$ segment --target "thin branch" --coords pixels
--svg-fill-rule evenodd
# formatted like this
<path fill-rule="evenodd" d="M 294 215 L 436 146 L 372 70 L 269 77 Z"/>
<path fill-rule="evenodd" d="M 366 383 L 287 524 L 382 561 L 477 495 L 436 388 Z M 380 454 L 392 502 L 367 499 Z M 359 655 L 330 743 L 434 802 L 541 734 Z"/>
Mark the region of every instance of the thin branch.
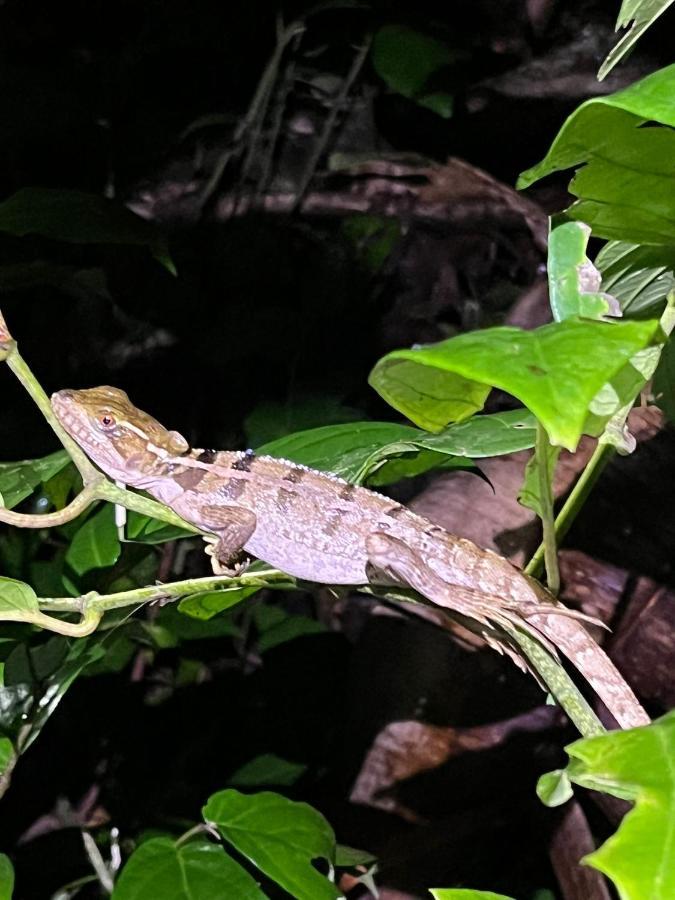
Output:
<path fill-rule="evenodd" d="M 283 57 L 288 46 L 304 33 L 306 27 L 300 22 L 292 22 L 286 29 L 279 20 L 277 30 L 277 43 L 273 54 L 261 80 L 258 100 L 254 116 L 251 117 L 251 125 L 248 143 L 248 150 L 242 168 L 240 176 L 240 184 L 244 184 L 253 163 L 257 155 L 261 135 L 270 101 L 273 95 Z"/>
<path fill-rule="evenodd" d="M 23 610 L 19 609 L 0 612 L 0 622 L 10 621 L 31 624 L 65 636 L 78 638 L 88 636 L 95 631 L 103 615 L 103 611 L 92 607 L 82 609 L 84 599 L 79 597 L 78 602 L 82 611 L 81 620 L 77 623 L 71 623 L 46 615 L 39 611 L 27 609 Z"/>
<path fill-rule="evenodd" d="M 605 733 L 604 727 L 559 661 L 537 641 L 523 630 L 505 625 L 505 629 L 517 644 L 532 666 L 548 687 L 552 695 L 584 737 L 590 737 Z"/>
<path fill-rule="evenodd" d="M 553 509 L 552 480 L 552 472 L 549 463 L 550 444 L 546 430 L 538 420 L 536 433 L 535 452 L 537 464 L 539 503 L 543 529 L 543 542 L 548 590 L 555 596 L 560 592 L 560 577 L 558 564 L 556 536 Z"/>
<path fill-rule="evenodd" d="M 114 884 L 112 875 L 108 868 L 94 839 L 89 832 L 83 829 L 81 833 L 85 851 L 100 884 L 103 889 L 108 895 L 112 894 L 114 888 Z"/>
<path fill-rule="evenodd" d="M 218 187 L 226 168 L 233 156 L 241 152 L 240 142 L 260 118 L 264 115 L 272 88 L 276 80 L 278 69 L 286 47 L 299 31 L 304 31 L 304 25 L 297 21 L 290 24 L 278 38 L 273 53 L 263 71 L 248 109 L 237 125 L 229 146 L 220 156 L 210 176 L 199 194 L 199 206 L 202 210 Z M 234 208 L 238 207 L 236 195 L 234 201 Z M 249 144 L 249 156 L 252 148 Z"/>
<path fill-rule="evenodd" d="M 91 483 L 82 490 L 67 506 L 56 512 L 43 514 L 29 514 L 17 513 L 0 506 L 0 521 L 17 527 L 28 528 L 44 528 L 58 526 L 74 519 L 87 509 L 97 498 L 96 483 Z"/>
<path fill-rule="evenodd" d="M 225 588 L 229 590 L 252 586 L 279 589 L 291 589 L 297 587 L 297 581 L 279 570 L 270 568 L 251 572 L 244 572 L 235 577 L 216 575 L 136 588 L 104 595 L 91 593 L 79 598 L 66 597 L 50 598 L 37 598 L 40 608 L 52 612 L 68 612 L 81 611 L 84 605 L 88 609 L 95 609 L 102 613 L 115 609 L 161 600 L 174 600 L 193 595 Z M 3 612 L 0 619 L 5 617 Z"/>
<path fill-rule="evenodd" d="M 340 93 L 335 99 L 325 122 L 321 133 L 308 160 L 299 184 L 291 212 L 296 213 L 301 207 L 311 180 L 331 138 L 338 116 L 343 110 L 352 87 L 366 60 L 372 41 L 372 34 L 368 34 L 355 56 L 349 71 L 343 82 Z"/>
<path fill-rule="evenodd" d="M 0 311 L 0 328 L 4 326 L 5 333 L 9 339 L 0 345 L 4 352 L 0 356 L 0 360 L 4 359 L 10 369 L 20 382 L 34 401 L 65 448 L 81 474 L 85 485 L 96 479 L 99 473 L 82 450 L 63 428 L 53 412 L 49 399 L 30 369 L 19 353 L 16 343 L 7 332 L 5 323 Z"/>
<path fill-rule="evenodd" d="M 554 530 L 556 547 L 560 545 L 603 471 L 615 452 L 615 447 L 607 442 L 599 441 L 590 459 L 555 520 Z M 525 568 L 525 572 L 534 577 L 539 577 L 543 570 L 545 555 L 545 544 L 542 542 Z"/>

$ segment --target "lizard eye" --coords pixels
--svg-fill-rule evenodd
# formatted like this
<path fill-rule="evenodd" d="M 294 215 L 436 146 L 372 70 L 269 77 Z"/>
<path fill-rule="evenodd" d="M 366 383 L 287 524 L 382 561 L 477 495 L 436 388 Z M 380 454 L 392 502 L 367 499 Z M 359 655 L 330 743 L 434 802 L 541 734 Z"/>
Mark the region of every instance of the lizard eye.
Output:
<path fill-rule="evenodd" d="M 101 413 L 98 418 L 98 422 L 101 427 L 106 430 L 110 429 L 116 425 L 116 421 L 114 417 L 109 413 Z"/>

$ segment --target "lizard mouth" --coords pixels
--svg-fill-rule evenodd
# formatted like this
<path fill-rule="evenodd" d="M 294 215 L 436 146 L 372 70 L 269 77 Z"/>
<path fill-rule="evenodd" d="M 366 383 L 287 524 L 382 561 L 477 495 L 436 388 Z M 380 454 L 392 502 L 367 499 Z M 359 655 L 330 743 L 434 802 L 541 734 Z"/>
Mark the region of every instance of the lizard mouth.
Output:
<path fill-rule="evenodd" d="M 68 428 L 74 424 L 75 420 L 71 404 L 74 398 L 74 392 L 70 390 L 62 390 L 52 394 L 50 399 L 52 407 L 59 420 L 64 426 Z"/>
<path fill-rule="evenodd" d="M 53 393 L 50 399 L 52 407 L 60 423 L 73 438 L 84 446 L 99 442 L 92 438 L 92 433 L 82 415 L 78 413 L 77 409 L 73 404 L 76 392 L 72 390 L 63 390 Z"/>

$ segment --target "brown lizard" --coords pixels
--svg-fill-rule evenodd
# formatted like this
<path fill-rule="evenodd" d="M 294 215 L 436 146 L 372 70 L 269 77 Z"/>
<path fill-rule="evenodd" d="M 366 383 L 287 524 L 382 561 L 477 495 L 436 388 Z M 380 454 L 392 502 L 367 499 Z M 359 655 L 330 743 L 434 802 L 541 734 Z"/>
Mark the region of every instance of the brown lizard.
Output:
<path fill-rule="evenodd" d="M 226 566 L 242 550 L 297 578 L 336 585 L 375 585 L 411 588 L 429 600 L 481 624 L 490 643 L 502 643 L 514 626 L 525 630 L 548 647 L 558 647 L 577 666 L 624 728 L 650 722 L 631 690 L 579 620 L 540 585 L 498 555 L 445 531 L 392 499 L 334 476 L 280 459 L 245 452 L 192 449 L 179 433 L 165 429 L 157 420 L 134 406 L 124 392 L 111 386 L 82 390 L 63 390 L 52 395 L 52 407 L 64 428 L 106 474 L 128 485 L 144 490 L 190 523 L 218 538 L 212 552 L 216 562 Z"/>

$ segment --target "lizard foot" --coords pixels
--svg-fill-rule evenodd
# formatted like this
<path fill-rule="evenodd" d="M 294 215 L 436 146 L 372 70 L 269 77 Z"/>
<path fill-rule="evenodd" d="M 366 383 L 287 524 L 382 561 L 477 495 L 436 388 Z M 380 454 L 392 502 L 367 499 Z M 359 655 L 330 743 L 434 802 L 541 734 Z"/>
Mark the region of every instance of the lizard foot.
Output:
<path fill-rule="evenodd" d="M 231 577 L 237 577 L 247 570 L 250 564 L 250 560 L 247 556 L 232 563 L 231 564 L 230 560 L 224 561 L 219 558 L 218 553 L 220 539 L 215 537 L 203 537 L 206 544 L 205 551 L 210 558 L 211 566 L 215 575 L 225 575 Z"/>

